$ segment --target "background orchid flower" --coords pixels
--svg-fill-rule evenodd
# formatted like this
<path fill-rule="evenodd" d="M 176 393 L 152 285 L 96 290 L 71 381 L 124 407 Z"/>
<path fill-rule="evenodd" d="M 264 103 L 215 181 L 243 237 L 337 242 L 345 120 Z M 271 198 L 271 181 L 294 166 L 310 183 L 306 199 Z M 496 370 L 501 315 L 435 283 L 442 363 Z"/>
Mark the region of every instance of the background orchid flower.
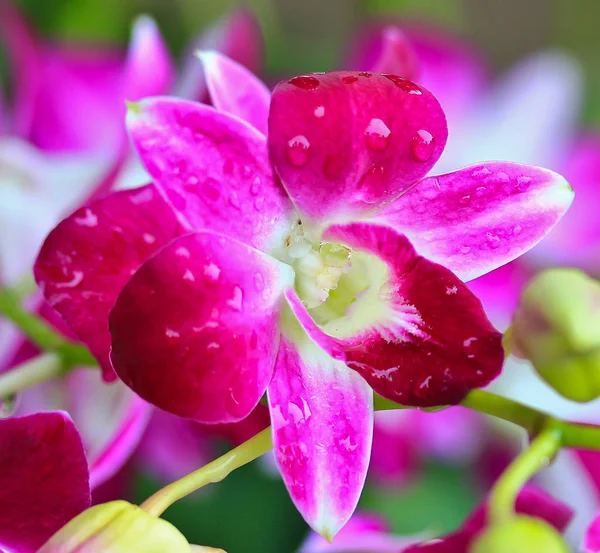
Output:
<path fill-rule="evenodd" d="M 97 357 L 108 378 L 113 370 L 144 399 L 170 412 L 204 422 L 231 422 L 247 417 L 267 388 L 277 461 L 292 497 L 306 521 L 324 535 L 333 536 L 352 513 L 363 485 L 370 453 L 372 425 L 372 388 L 383 396 L 410 405 L 435 405 L 459 402 L 471 388 L 485 385 L 499 373 L 503 357 L 500 336 L 486 320 L 478 300 L 444 264 L 464 278 L 471 278 L 514 258 L 542 238 L 569 206 L 573 192 L 558 175 L 539 168 L 491 162 L 439 177 L 422 179 L 443 151 L 447 126 L 440 105 L 426 89 L 394 76 L 345 72 L 297 77 L 278 86 L 270 103 L 268 148 L 265 136 L 238 118 L 199 104 L 171 98 L 145 100 L 134 108 L 128 119 L 132 139 L 155 183 L 138 190 L 118 192 L 72 214 L 47 238 L 34 269 L 46 298 Z M 253 117 L 265 121 L 269 98 L 251 75 L 231 61 L 216 56 L 219 80 L 235 75 L 237 89 L 248 91 Z M 242 110 L 248 105 L 243 95 L 231 102 Z M 207 72 L 209 91 L 214 73 Z M 459 201 L 468 194 L 473 202 Z"/>
<path fill-rule="evenodd" d="M 83 445 L 76 429 L 70 418 L 63 412 L 49 412 L 0 420 L 0 472 L 3 484 L 0 488 L 0 548 L 13 553 L 34 553 L 58 530 L 72 518 L 90 506 L 90 490 L 88 480 L 88 469 Z"/>
<path fill-rule="evenodd" d="M 443 537 L 425 541 L 421 538 L 394 536 L 384 521 L 375 516 L 359 513 L 354 516 L 331 544 L 317 534 L 310 534 L 298 553 L 421 553 L 470 553 L 469 545 L 486 526 L 486 506 L 483 502 L 456 532 Z M 571 508 L 532 486 L 528 486 L 520 492 L 516 504 L 516 512 L 538 518 L 547 522 L 560 532 L 564 532 L 571 519 L 573 512 Z"/>

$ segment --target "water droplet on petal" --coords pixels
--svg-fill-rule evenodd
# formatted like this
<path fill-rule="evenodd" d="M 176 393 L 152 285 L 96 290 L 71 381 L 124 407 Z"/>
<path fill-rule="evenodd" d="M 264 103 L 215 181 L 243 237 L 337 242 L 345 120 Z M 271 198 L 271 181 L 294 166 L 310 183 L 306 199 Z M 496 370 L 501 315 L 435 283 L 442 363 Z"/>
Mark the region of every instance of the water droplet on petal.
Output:
<path fill-rule="evenodd" d="M 217 201 L 220 197 L 221 192 L 220 188 L 220 183 L 216 179 L 212 178 L 208 178 L 204 182 L 202 186 L 202 191 L 206 198 L 212 201 Z"/>
<path fill-rule="evenodd" d="M 383 76 L 395 84 L 399 88 L 405 92 L 409 94 L 416 95 L 422 95 L 422 90 L 416 84 L 411 81 L 402 78 L 395 75 L 391 75 L 385 74 Z"/>
<path fill-rule="evenodd" d="M 249 178 L 252 174 L 252 170 L 250 166 L 246 165 L 244 165 L 242 170 L 242 174 L 244 178 Z"/>
<path fill-rule="evenodd" d="M 185 182 L 184 187 L 188 189 L 192 189 L 196 187 L 199 181 L 199 179 L 195 176 L 193 175 L 188 177 L 188 178 Z"/>
<path fill-rule="evenodd" d="M 471 197 L 470 195 L 465 195 L 458 201 L 463 205 L 467 205 L 470 203 Z"/>
<path fill-rule="evenodd" d="M 386 149 L 389 144 L 391 133 L 390 129 L 384 122 L 384 121 L 378 118 L 372 118 L 365 132 L 366 142 L 370 150 L 379 151 Z"/>
<path fill-rule="evenodd" d="M 229 201 L 230 205 L 237 209 L 241 207 L 238 195 L 235 191 L 232 191 L 229 197 Z"/>
<path fill-rule="evenodd" d="M 325 107 L 321 105 L 322 106 L 317 106 L 314 111 L 314 113 L 315 117 L 320 118 L 322 118 L 325 114 Z"/>
<path fill-rule="evenodd" d="M 301 76 L 295 77 L 289 80 L 288 79 L 288 83 L 305 90 L 313 90 L 317 88 L 320 83 L 318 79 L 312 76 L 307 75 L 305 76 Z"/>
<path fill-rule="evenodd" d="M 243 307 L 243 292 L 239 286 L 235 286 L 233 290 L 233 294 L 231 298 L 225 302 L 232 308 L 237 311 L 241 311 Z"/>
<path fill-rule="evenodd" d="M 258 176 L 253 179 L 251 186 L 250 191 L 253 196 L 257 196 L 260 191 L 261 185 L 261 180 Z"/>
<path fill-rule="evenodd" d="M 434 138 L 432 134 L 425 130 L 418 130 L 413 137 L 411 141 L 411 152 L 416 161 L 426 162 L 431 158 L 434 148 Z"/>
<path fill-rule="evenodd" d="M 500 237 L 497 235 L 490 233 L 492 232 L 487 232 L 486 234 L 486 238 L 491 248 L 494 249 L 498 248 L 500 245 Z"/>
<path fill-rule="evenodd" d="M 297 167 L 302 167 L 308 163 L 310 152 L 310 144 L 306 137 L 302 135 L 299 135 L 289 140 L 286 153 L 288 161 L 293 165 Z"/>
<path fill-rule="evenodd" d="M 482 186 L 476 188 L 475 195 L 478 197 L 480 197 L 484 195 L 486 190 L 486 187 Z"/>
<path fill-rule="evenodd" d="M 341 78 L 341 82 L 344 84 L 352 84 L 358 81 L 358 77 L 354 75 L 348 75 Z"/>
<path fill-rule="evenodd" d="M 516 225 L 513 229 L 513 234 L 516 235 L 520 234 L 522 231 L 522 227 L 520 225 Z"/>
<path fill-rule="evenodd" d="M 372 73 L 365 71 L 361 72 L 359 72 L 358 75 L 363 77 L 370 78 L 372 77 Z"/>
<path fill-rule="evenodd" d="M 263 197 L 259 197 L 255 199 L 254 204 L 255 209 L 258 211 L 262 210 L 262 209 L 264 206 L 264 199 Z"/>
<path fill-rule="evenodd" d="M 462 246 L 460 249 L 460 253 L 465 254 L 465 255 L 469 253 L 471 249 L 470 246 Z"/>
<path fill-rule="evenodd" d="M 255 287 L 257 291 L 261 291 L 264 289 L 265 285 L 264 277 L 263 276 L 260 272 L 256 272 L 254 276 L 254 281 Z"/>
<path fill-rule="evenodd" d="M 382 165 L 374 164 L 363 176 L 360 181 L 361 195 L 361 200 L 366 203 L 371 204 L 381 201 L 382 190 L 384 190 L 384 182 L 386 174 L 386 170 Z"/>

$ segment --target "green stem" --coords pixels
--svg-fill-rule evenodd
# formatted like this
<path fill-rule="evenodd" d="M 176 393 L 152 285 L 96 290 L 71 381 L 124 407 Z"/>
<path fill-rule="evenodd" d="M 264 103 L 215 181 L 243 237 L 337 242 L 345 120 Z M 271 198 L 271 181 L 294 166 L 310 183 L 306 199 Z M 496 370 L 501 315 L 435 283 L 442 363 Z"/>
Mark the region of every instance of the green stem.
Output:
<path fill-rule="evenodd" d="M 9 398 L 18 392 L 35 385 L 55 378 L 61 375 L 65 370 L 64 364 L 60 355 L 55 353 L 44 353 L 0 375 L 0 399 L 5 398 Z"/>
<path fill-rule="evenodd" d="M 11 288 L 15 295 L 17 295 L 21 299 L 27 298 L 31 295 L 38 289 L 32 273 L 28 273 Z"/>
<path fill-rule="evenodd" d="M 272 447 L 271 428 L 269 427 L 249 440 L 208 464 L 161 489 L 145 501 L 140 507 L 153 516 L 159 516 L 170 506 L 177 501 L 208 484 L 221 481 L 234 470 L 254 460 L 269 451 Z"/>
<path fill-rule="evenodd" d="M 529 448 L 521 453 L 511 464 L 500 477 L 492 489 L 489 498 L 489 518 L 491 523 L 496 524 L 503 522 L 514 516 L 515 502 L 518 494 L 524 485 L 538 472 L 547 465 L 561 447 L 562 443 L 560 430 L 551 426 L 545 429 L 534 439 Z"/>

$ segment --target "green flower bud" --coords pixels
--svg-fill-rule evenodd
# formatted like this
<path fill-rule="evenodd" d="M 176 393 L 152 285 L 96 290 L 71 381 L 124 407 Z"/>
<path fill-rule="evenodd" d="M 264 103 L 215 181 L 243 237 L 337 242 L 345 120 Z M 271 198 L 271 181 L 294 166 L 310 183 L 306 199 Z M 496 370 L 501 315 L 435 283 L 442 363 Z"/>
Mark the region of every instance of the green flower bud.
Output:
<path fill-rule="evenodd" d="M 74 518 L 55 534 L 37 553 L 96 553 L 100 552 L 113 553 L 188 553 L 195 551 L 219 551 L 201 548 L 193 550 L 183 535 L 170 523 L 162 519 L 153 517 L 139 507 L 123 501 L 114 501 L 92 507 Z"/>
<path fill-rule="evenodd" d="M 511 351 L 516 355 L 530 360 L 540 376 L 561 395 L 574 401 L 587 402 L 597 398 L 600 394 L 600 283 L 575 269 L 550 269 L 539 274 L 526 286 L 521 295 L 519 306 L 515 312 L 512 330 L 509 338 Z"/>
<path fill-rule="evenodd" d="M 526 516 L 517 516 L 502 523 L 492 525 L 481 532 L 470 546 L 469 553 L 569 553 L 570 549 L 558 531 L 544 520 Z"/>

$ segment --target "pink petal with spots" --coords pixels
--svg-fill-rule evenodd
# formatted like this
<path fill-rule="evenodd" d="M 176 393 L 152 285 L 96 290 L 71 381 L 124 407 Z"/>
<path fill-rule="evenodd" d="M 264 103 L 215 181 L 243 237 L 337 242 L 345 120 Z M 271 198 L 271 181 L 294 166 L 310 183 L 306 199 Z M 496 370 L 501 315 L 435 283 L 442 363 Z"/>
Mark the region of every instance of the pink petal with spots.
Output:
<path fill-rule="evenodd" d="M 158 98 L 142 101 L 128 117 L 128 124 L 133 141 L 146 168 L 174 205 L 196 229 L 210 228 L 264 250 L 281 243 L 292 207 L 287 195 L 271 173 L 265 137 L 244 122 L 204 105 L 174 98 Z"/>
<path fill-rule="evenodd" d="M 36 100 L 40 84 L 40 46 L 34 33 L 24 16 L 12 1 L 2 1 L 0 5 L 0 45 L 5 47 L 9 64 L 10 74 L 13 78 L 12 83 L 13 97 L 11 129 L 14 133 L 20 136 L 27 135 L 30 131 L 34 115 Z"/>
<path fill-rule="evenodd" d="M 141 16 L 135 21 L 132 32 L 132 36 L 125 68 L 124 99 L 130 101 L 136 101 L 148 96 L 164 94 L 171 88 L 174 74 L 174 70 L 168 49 L 154 20 L 147 16 Z"/>
<path fill-rule="evenodd" d="M 534 246 L 552 229 L 565 213 L 573 200 L 573 190 L 561 176 L 549 170 L 505 162 L 488 162 L 468 167 L 445 175 L 426 178 L 388 207 L 373 217 L 374 221 L 389 225 L 406 235 L 420 254 L 447 267 L 463 280 L 476 278 L 518 257 Z"/>
<path fill-rule="evenodd" d="M 593 520 L 588 528 L 584 537 L 582 546 L 581 550 L 585 553 L 600 553 L 600 513 Z"/>
<path fill-rule="evenodd" d="M 206 80 L 212 103 L 217 110 L 239 117 L 266 135 L 271 93 L 264 83 L 242 65 L 215 51 L 200 51 L 198 54 L 204 66 Z"/>
<path fill-rule="evenodd" d="M 277 86 L 273 94 L 269 119 L 269 146 L 273 163 L 286 188 L 302 214 L 322 222 L 340 221 L 359 214 L 375 210 L 405 191 L 428 172 L 443 151 L 447 136 L 445 117 L 437 101 L 428 91 L 409 81 L 390 75 L 383 76 L 369 73 L 335 72 L 326 74 L 296 77 Z"/>
<path fill-rule="evenodd" d="M 331 543 L 317 534 L 311 533 L 299 550 L 299 553 L 398 553 L 409 544 L 414 543 L 414 539 L 406 537 L 395 536 L 390 532 L 387 524 L 375 515 L 360 513 L 356 513 Z"/>
<path fill-rule="evenodd" d="M 317 532 L 331 540 L 348 520 L 356 507 L 365 481 L 371 450 L 373 419 L 372 394 L 367 383 L 358 375 L 325 353 L 296 325 L 290 337 L 283 336 L 273 379 L 268 388 L 275 457 L 288 490 L 296 506 L 309 525 Z"/>
<path fill-rule="evenodd" d="M 108 315 L 120 291 L 131 276 L 146 259 L 175 238 L 190 231 L 177 218 L 172 208 L 160 195 L 153 184 L 139 189 L 117 192 L 80 209 L 59 224 L 50 234 L 42 247 L 34 268 L 34 275 L 46 299 L 81 340 L 85 342 L 100 364 L 106 381 L 116 378 L 109 361 L 110 337 L 108 331 Z"/>
<path fill-rule="evenodd" d="M 190 45 L 176 91 L 177 96 L 198 101 L 205 101 L 207 93 L 205 75 L 201 65 L 196 56 L 196 50 L 214 50 L 220 52 L 249 70 L 254 74 L 260 74 L 263 65 L 264 55 L 264 41 L 259 23 L 251 10 L 242 7 L 235 10 L 203 31 L 201 35 Z"/>
<path fill-rule="evenodd" d="M 209 231 L 205 231 L 179 238 L 145 263 L 130 280 L 121 293 L 111 313 L 109 323 L 112 340 L 111 358 L 116 371 L 123 381 L 144 399 L 173 414 L 207 423 L 235 422 L 247 416 L 258 403 L 272 375 L 278 344 L 279 305 L 282 289 L 294 281 L 291 268 L 237 241 Z"/>
<path fill-rule="evenodd" d="M 372 267 L 376 262 L 386 264 L 388 274 L 372 281 L 369 288 L 350 305 L 344 316 L 325 325 L 323 331 L 316 325 L 295 294 L 288 291 L 286 296 L 296 315 L 312 337 L 335 357 L 343 360 L 366 379 L 378 394 L 404 405 L 429 406 L 459 403 L 470 389 L 485 386 L 501 372 L 504 355 L 500 335 L 486 318 L 481 303 L 458 278 L 447 269 L 418 255 L 406 237 L 387 227 L 362 223 L 328 227 L 323 236 L 324 240 L 342 244 L 371 256 L 364 261 Z"/>
<path fill-rule="evenodd" d="M 76 429 L 69 416 L 61 412 L 46 412 L 23 417 L 0 420 L 0 473 L 3 483 L 0 487 L 0 548 L 15 553 L 34 553 L 57 531 L 72 518 L 89 507 L 91 499 L 88 478 L 88 470 L 83 445 Z"/>

